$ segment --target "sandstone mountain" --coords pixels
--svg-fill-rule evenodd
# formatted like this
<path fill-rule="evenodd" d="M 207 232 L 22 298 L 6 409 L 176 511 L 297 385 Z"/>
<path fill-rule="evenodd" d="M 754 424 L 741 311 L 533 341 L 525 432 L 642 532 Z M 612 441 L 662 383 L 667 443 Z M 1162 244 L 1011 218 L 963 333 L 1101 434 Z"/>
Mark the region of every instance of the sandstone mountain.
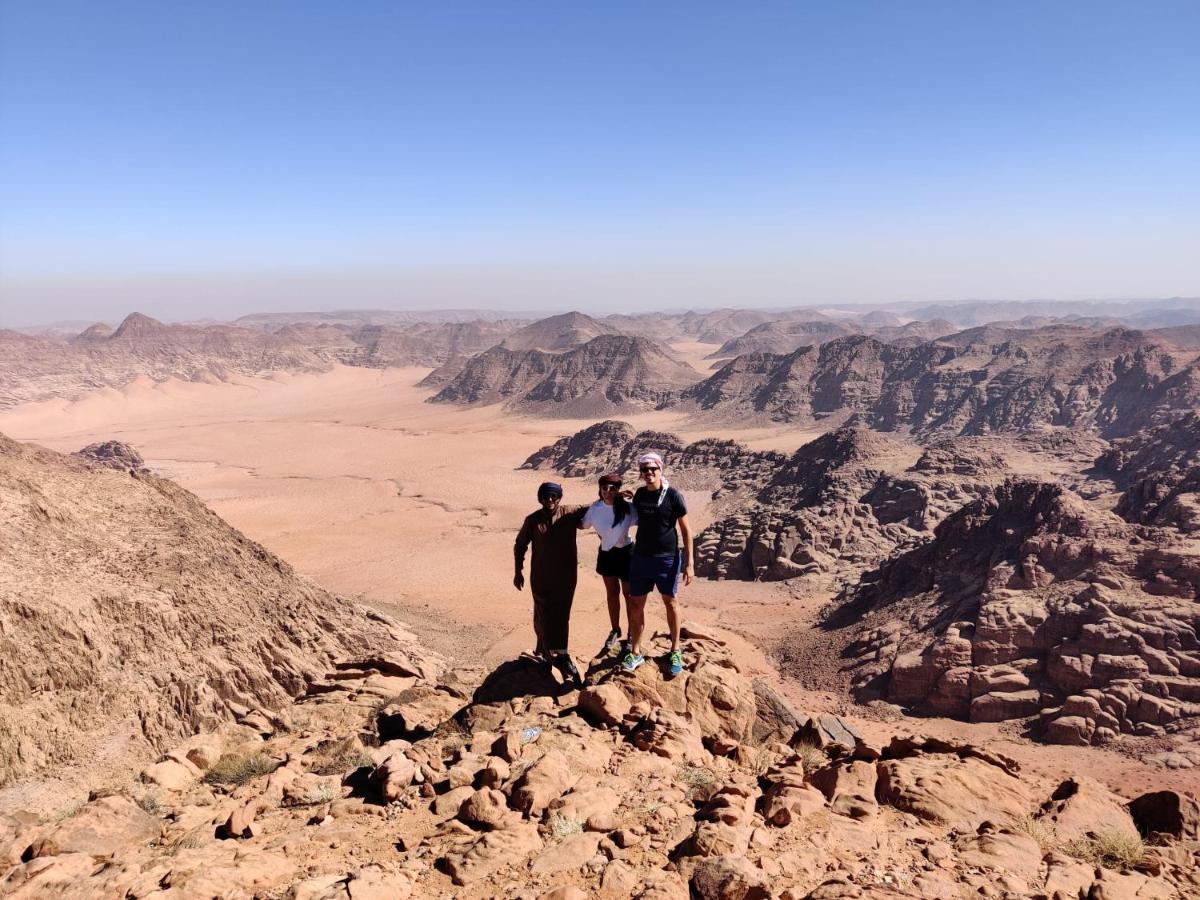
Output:
<path fill-rule="evenodd" d="M 928 447 L 912 465 L 913 449 L 884 436 L 857 429 L 840 429 L 826 434 L 803 446 L 775 470 L 752 497 L 704 529 L 696 539 L 696 572 L 701 575 L 719 578 L 774 580 L 818 575 L 842 583 L 851 581 L 892 554 L 930 539 L 934 525 L 1001 479 L 1006 465 L 998 455 L 960 438 Z"/>
<path fill-rule="evenodd" d="M 559 415 L 591 415 L 625 409 L 660 408 L 682 388 L 699 377 L 691 368 L 676 360 L 655 342 L 639 337 L 606 334 L 561 354 L 532 350 L 520 352 L 498 346 L 468 360 L 457 375 L 447 381 L 430 402 L 481 404 L 505 402 L 510 408 Z"/>
<path fill-rule="evenodd" d="M 8 331 L 0 331 L 0 407 L 53 397 L 74 398 L 99 387 L 124 385 L 142 374 L 155 379 L 225 379 L 232 374 L 254 375 L 272 371 L 320 371 L 330 364 L 318 353 L 288 338 L 229 326 L 200 327 L 167 325 L 134 312 L 113 332 L 90 327 L 72 342 L 31 337 Z"/>
<path fill-rule="evenodd" d="M 851 651 L 857 660 L 854 677 L 858 699 L 883 698 L 919 713 L 992 721 L 1040 716 L 1045 739 L 1063 744 L 1106 743 L 1122 733 L 1154 736 L 1200 729 L 1200 609 L 1196 604 L 1200 549 L 1163 532 L 1132 525 L 1087 503 L 1058 484 L 1014 478 L 940 522 L 931 541 L 885 562 L 875 574 L 844 594 L 828 625 L 836 629 L 861 619 L 865 622 Z"/>
<path fill-rule="evenodd" d="M 790 323 L 771 321 L 757 326 L 736 338 L 724 342 L 720 348 L 709 355 L 708 359 L 726 359 L 750 353 L 764 353 L 783 354 L 790 353 L 803 346 L 818 345 L 832 339 L 857 333 L 858 329 L 837 321 L 816 320 Z"/>
<path fill-rule="evenodd" d="M 275 371 L 306 372 L 325 370 L 334 364 L 378 368 L 393 366 L 439 366 L 456 357 L 477 353 L 502 341 L 518 324 L 510 321 L 429 322 L 399 325 L 367 324 L 355 327 L 325 322 L 289 322 L 273 330 L 225 325 L 168 325 L 134 312 L 115 331 L 102 324 L 92 325 L 70 340 L 33 336 L 0 329 L 0 408 L 24 401 L 60 397 L 72 399 L 98 387 L 119 387 L 143 375 L 158 381 L 172 377 L 189 380 L 225 380 L 232 375 L 260 375 Z"/>
<path fill-rule="evenodd" d="M 403 648 L 408 640 L 397 626 L 301 579 L 284 563 L 227 525 L 191 494 L 170 481 L 146 474 L 135 451 L 110 444 L 85 450 L 86 460 L 0 438 L 0 654 L 0 785 L 87 758 L 97 770 L 160 751 L 199 728 L 212 729 L 250 708 L 274 708 L 291 700 L 337 656 L 372 648 L 382 651 Z"/>
<path fill-rule="evenodd" d="M 379 310 L 366 310 L 321 311 L 265 313 L 250 314 L 238 318 L 232 324 L 239 327 L 260 329 L 271 333 L 289 324 L 308 324 L 338 326 L 348 331 L 374 325 L 403 327 L 445 323 L 498 323 L 506 320 L 515 323 L 515 328 L 532 318 L 518 312 L 503 312 L 485 309 Z"/>
<path fill-rule="evenodd" d="M 191 738 L 145 772 L 140 790 L 100 792 L 66 818 L 0 818 L 0 891 L 15 897 L 287 897 L 335 900 L 414 897 L 686 900 L 956 897 L 1005 893 L 1010 896 L 1170 898 L 1200 890 L 1195 843 L 1200 827 L 1200 803 L 1172 789 L 1126 798 L 1085 777 L 1054 782 L 1026 771 L 1015 760 L 969 743 L 898 734 L 870 743 L 844 718 L 799 713 L 769 686 L 746 676 L 721 641 L 689 626 L 683 632 L 689 668 L 671 681 L 652 663 L 627 676 L 604 660 L 593 661 L 584 690 L 570 690 L 529 659 L 517 659 L 487 674 L 468 670 L 441 677 L 384 654 L 347 660 L 274 721 L 260 716 Z"/>
<path fill-rule="evenodd" d="M 538 350 L 553 353 L 568 351 L 587 343 L 597 337 L 604 335 L 618 335 L 622 333 L 618 328 L 578 312 L 570 312 L 535 321 L 517 330 L 505 337 L 501 346 L 512 351 L 525 351 Z"/>
<path fill-rule="evenodd" d="M 685 403 L 723 418 L 756 417 L 778 422 L 849 421 L 880 431 L 910 430 L 920 435 L 953 434 L 971 435 L 1024 430 L 1041 426 L 1092 429 L 1109 436 L 1126 434 L 1195 407 L 1200 397 L 1200 376 L 1193 357 L 1152 340 L 1140 332 L 1118 329 L 1102 333 L 1061 327 L 1020 333 L 987 327 L 911 347 L 891 345 L 859 334 L 786 354 L 756 353 L 739 357 L 681 395 Z"/>
<path fill-rule="evenodd" d="M 1114 479 L 1122 492 L 1116 511 L 1130 522 L 1158 525 L 1171 525 L 1191 534 L 1200 530 L 1200 414 L 1191 412 L 1165 424 L 1138 432 L 1118 442 L 1097 460 L 1097 471 Z"/>
<path fill-rule="evenodd" d="M 766 482 L 787 457 L 780 453 L 751 451 L 733 440 L 706 439 L 685 445 L 676 434 L 654 431 L 637 431 L 627 423 L 609 419 L 588 427 L 534 453 L 522 464 L 521 468 L 556 471 L 568 477 L 598 476 L 610 472 L 620 473 L 631 486 L 637 482 L 637 458 L 650 451 L 659 453 L 670 471 L 670 480 L 679 486 L 719 486 L 723 490 L 737 490 L 747 486 Z"/>

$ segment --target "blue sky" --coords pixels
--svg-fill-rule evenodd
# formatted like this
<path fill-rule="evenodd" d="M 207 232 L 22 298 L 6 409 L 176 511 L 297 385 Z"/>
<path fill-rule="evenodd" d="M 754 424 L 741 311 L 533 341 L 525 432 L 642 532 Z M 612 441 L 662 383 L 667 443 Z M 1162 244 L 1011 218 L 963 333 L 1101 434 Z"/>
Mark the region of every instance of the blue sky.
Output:
<path fill-rule="evenodd" d="M 1008 297 L 1126 297 L 1200 293 L 1200 4 L 1193 2 L 914 3 L 354 2 L 0 2 L 0 322 L 40 316 L 114 317 L 133 303 L 173 318 L 295 306 L 487 306 L 608 308 Z"/>

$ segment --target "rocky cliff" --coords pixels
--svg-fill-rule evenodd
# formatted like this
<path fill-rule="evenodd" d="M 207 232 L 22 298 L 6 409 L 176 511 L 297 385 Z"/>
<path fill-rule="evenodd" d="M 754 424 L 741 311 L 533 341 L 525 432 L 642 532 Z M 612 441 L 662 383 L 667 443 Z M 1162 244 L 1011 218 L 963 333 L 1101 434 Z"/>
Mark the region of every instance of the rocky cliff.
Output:
<path fill-rule="evenodd" d="M 739 357 L 683 393 L 682 402 L 718 416 L 757 417 L 778 422 L 848 421 L 881 431 L 911 431 L 926 437 L 941 434 L 979 435 L 1049 426 L 1093 430 L 1109 437 L 1127 434 L 1193 408 L 1200 398 L 1200 378 L 1191 356 L 1126 328 L 1099 332 L 1081 328 L 1058 327 L 1029 331 L 984 328 L 915 346 L 893 345 L 859 334 L 784 354 L 754 353 Z"/>
<path fill-rule="evenodd" d="M 1143 430 L 1117 442 L 1096 461 L 1096 470 L 1114 480 L 1122 492 L 1116 508 L 1118 513 L 1131 522 L 1173 526 L 1190 533 L 1200 531 L 1200 414 L 1192 412 L 1167 423 Z"/>
<path fill-rule="evenodd" d="M 276 708 L 298 694 L 338 656 L 368 647 L 397 649 L 407 640 L 400 628 L 299 578 L 287 565 L 233 529 L 177 484 L 147 473 L 125 447 L 91 447 L 81 459 L 0 438 L 0 657 L 0 784 L 89 757 L 136 758 L 161 750 L 198 728 L 213 728 L 249 708 Z"/>

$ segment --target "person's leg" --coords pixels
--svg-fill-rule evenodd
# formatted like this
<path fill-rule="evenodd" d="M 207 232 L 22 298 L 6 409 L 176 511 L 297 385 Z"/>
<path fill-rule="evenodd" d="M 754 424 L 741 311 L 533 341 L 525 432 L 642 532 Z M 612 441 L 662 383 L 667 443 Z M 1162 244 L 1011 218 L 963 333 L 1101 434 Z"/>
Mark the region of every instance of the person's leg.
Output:
<path fill-rule="evenodd" d="M 680 627 L 678 603 L 676 597 L 664 594 L 662 598 L 664 605 L 671 641 L 671 651 L 679 650 L 680 636 Z"/>
<path fill-rule="evenodd" d="M 540 657 L 545 658 L 547 654 L 547 648 L 545 642 L 545 603 L 538 595 L 533 594 L 533 625 L 536 641 L 535 654 Z"/>
<path fill-rule="evenodd" d="M 639 596 L 629 596 L 628 603 L 629 638 L 632 654 L 641 655 L 641 642 L 645 625 L 645 608 L 647 595 L 643 594 Z"/>
<path fill-rule="evenodd" d="M 626 611 L 626 615 L 627 627 L 626 632 L 627 638 L 629 637 L 628 624 L 628 610 L 630 605 L 631 593 L 630 582 L 627 580 L 620 580 L 620 590 Z"/>
<path fill-rule="evenodd" d="M 677 554 L 662 571 L 660 578 L 656 580 L 656 585 L 662 597 L 671 641 L 671 648 L 668 655 L 670 675 L 674 677 L 683 672 L 683 660 L 680 648 L 680 626 L 679 605 L 677 597 L 681 566 L 680 556 Z"/>
<path fill-rule="evenodd" d="M 611 629 L 620 632 L 620 618 L 622 583 L 618 577 L 606 574 L 603 579 L 606 590 L 606 596 Z"/>
<path fill-rule="evenodd" d="M 582 678 L 568 652 L 569 636 L 569 624 L 575 586 L 572 584 L 555 599 L 549 627 L 548 641 L 554 664 L 563 675 L 564 683 L 568 681 L 573 682 L 573 686 L 578 687 L 582 686 Z"/>

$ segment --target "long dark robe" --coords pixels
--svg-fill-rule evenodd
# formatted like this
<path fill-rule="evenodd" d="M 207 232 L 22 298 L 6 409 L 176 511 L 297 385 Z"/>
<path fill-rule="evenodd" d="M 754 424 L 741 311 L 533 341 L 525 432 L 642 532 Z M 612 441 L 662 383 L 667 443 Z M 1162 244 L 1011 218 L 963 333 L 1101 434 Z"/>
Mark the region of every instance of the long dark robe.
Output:
<path fill-rule="evenodd" d="M 518 533 L 514 547 L 516 572 L 522 571 L 527 548 L 533 546 L 529 580 L 534 604 L 534 628 L 537 639 L 537 650 L 541 653 L 565 653 L 568 647 L 570 614 L 577 582 L 577 537 L 579 525 L 588 507 L 580 506 L 560 506 L 552 515 L 540 509 L 526 517 Z"/>

